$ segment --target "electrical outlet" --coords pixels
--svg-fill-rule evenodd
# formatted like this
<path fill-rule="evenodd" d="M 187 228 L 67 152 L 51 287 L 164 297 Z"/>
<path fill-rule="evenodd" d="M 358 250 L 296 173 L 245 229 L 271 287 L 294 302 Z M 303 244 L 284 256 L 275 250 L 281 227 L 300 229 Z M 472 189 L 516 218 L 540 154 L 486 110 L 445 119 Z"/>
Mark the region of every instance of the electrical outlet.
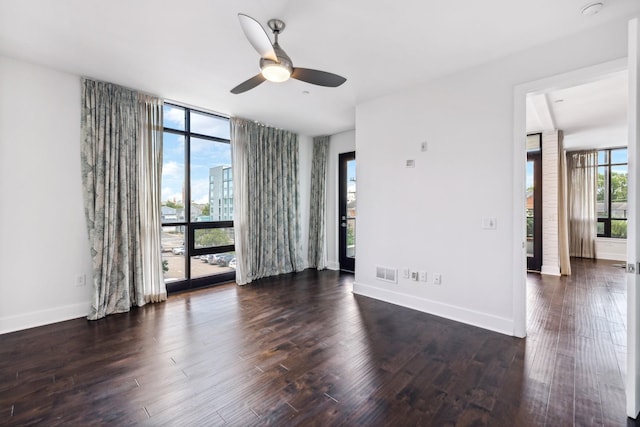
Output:
<path fill-rule="evenodd" d="M 410 277 L 410 273 L 411 275 L 410 269 L 403 269 L 403 278 L 405 279 L 409 279 Z"/>
<path fill-rule="evenodd" d="M 441 285 L 442 281 L 442 275 L 438 273 L 437 273 L 433 275 L 433 284 L 436 285 Z"/>
<path fill-rule="evenodd" d="M 420 281 L 425 282 L 427 282 L 427 272 L 425 271 L 420 271 L 419 274 Z"/>
<path fill-rule="evenodd" d="M 419 276 L 418 272 L 411 272 L 411 279 L 415 281 L 418 281 L 419 280 Z"/>
<path fill-rule="evenodd" d="M 635 269 L 635 264 L 631 263 L 628 263 L 627 266 L 627 273 L 635 274 L 636 270 Z"/>

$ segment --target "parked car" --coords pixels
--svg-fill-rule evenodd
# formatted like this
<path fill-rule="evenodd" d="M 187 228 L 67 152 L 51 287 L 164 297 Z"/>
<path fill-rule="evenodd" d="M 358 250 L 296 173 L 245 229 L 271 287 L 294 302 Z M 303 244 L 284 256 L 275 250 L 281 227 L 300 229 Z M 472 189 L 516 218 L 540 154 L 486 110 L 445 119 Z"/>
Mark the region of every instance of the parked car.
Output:
<path fill-rule="evenodd" d="M 229 267 L 235 269 L 236 269 L 236 259 L 234 256 L 234 259 L 233 257 L 229 263 Z"/>
<path fill-rule="evenodd" d="M 226 254 L 222 254 L 218 255 L 219 260 L 217 264 L 222 267 L 230 266 L 229 265 L 230 261 L 235 258 L 233 254 L 224 253 Z"/>
<path fill-rule="evenodd" d="M 172 253 L 176 255 L 184 255 L 185 251 L 184 252 L 184 247 L 175 247 L 172 249 Z"/>
<path fill-rule="evenodd" d="M 206 256 L 206 260 L 205 261 L 209 264 L 213 265 L 218 264 L 219 258 L 219 256 L 215 254 L 210 254 Z"/>

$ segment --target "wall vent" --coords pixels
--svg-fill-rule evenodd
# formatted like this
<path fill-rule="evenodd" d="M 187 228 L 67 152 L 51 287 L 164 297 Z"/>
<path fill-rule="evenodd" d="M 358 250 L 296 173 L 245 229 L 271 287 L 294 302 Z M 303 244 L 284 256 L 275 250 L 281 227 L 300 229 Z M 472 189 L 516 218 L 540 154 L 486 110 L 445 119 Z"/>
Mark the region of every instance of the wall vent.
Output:
<path fill-rule="evenodd" d="M 376 267 L 376 278 L 380 280 L 386 281 L 392 283 L 397 283 L 397 269 L 388 268 L 384 267 Z"/>

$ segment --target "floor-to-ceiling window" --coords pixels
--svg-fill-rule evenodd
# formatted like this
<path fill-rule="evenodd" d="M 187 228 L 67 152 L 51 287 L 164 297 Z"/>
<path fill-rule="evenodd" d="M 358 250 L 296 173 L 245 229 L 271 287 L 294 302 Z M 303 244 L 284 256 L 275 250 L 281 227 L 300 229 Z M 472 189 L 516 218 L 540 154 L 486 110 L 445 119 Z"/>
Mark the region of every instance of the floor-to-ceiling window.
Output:
<path fill-rule="evenodd" d="M 235 278 L 233 211 L 233 186 L 230 149 L 230 126 L 228 118 L 178 105 L 164 104 L 163 160 L 161 208 L 163 229 L 162 234 L 163 266 L 167 287 L 170 292 L 229 281 Z"/>
<path fill-rule="evenodd" d="M 598 221 L 597 226 L 597 235 L 600 237 L 627 238 L 627 180 L 628 176 L 627 153 L 627 148 L 598 150 L 598 167 L 596 208 Z"/>

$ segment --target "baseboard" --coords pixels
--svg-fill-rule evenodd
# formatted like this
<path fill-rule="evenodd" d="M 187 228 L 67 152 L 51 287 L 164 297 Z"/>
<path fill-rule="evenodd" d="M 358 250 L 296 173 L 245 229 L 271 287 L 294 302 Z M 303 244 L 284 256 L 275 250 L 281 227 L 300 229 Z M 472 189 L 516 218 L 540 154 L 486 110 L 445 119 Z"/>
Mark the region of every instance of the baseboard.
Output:
<path fill-rule="evenodd" d="M 34 327 L 60 322 L 86 316 L 88 314 L 89 302 L 82 303 L 53 308 L 49 309 L 12 316 L 4 317 L 0 317 L 0 334 L 4 334 Z"/>
<path fill-rule="evenodd" d="M 561 276 L 561 274 L 559 266 L 551 266 L 543 265 L 541 268 L 540 274 L 550 275 L 555 276 Z"/>
<path fill-rule="evenodd" d="M 327 269 L 333 270 L 337 270 L 336 271 L 340 269 L 340 266 L 338 262 L 332 261 L 328 261 L 327 265 Z"/>
<path fill-rule="evenodd" d="M 514 325 L 513 320 L 492 315 L 468 309 L 423 298 L 396 292 L 356 282 L 353 287 L 353 292 L 358 295 L 362 295 L 390 303 L 452 320 L 511 336 L 514 336 Z"/>

